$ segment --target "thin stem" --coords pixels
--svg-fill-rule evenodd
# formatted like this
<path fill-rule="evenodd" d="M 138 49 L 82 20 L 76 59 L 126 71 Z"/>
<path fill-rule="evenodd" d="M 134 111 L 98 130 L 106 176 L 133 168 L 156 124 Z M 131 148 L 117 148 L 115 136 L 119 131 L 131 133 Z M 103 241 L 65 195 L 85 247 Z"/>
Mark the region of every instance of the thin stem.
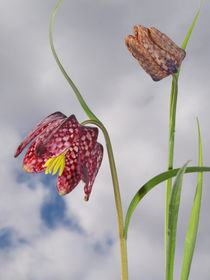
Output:
<path fill-rule="evenodd" d="M 175 128 L 176 118 L 177 94 L 178 96 L 178 75 L 174 74 L 173 77 L 171 91 L 170 102 L 170 106 L 169 127 L 169 137 L 168 158 L 168 170 L 169 170 L 173 169 L 174 149 Z M 168 234 L 168 228 L 169 210 L 169 206 L 171 194 L 172 186 L 172 179 L 167 179 L 166 192 L 165 213 L 165 273 L 166 273 L 167 269 L 166 265 L 167 263 L 167 254 Z M 165 276 L 167 280 L 169 280 L 167 274 L 165 274 Z M 173 276 L 170 279 L 172 280 Z"/>
<path fill-rule="evenodd" d="M 120 193 L 117 173 L 111 143 L 108 133 L 106 129 L 101 122 L 90 109 L 83 98 L 79 91 L 71 79 L 66 72 L 57 56 L 54 46 L 52 36 L 52 28 L 54 19 L 56 12 L 62 1 L 63 0 L 59 0 L 52 14 L 50 23 L 49 34 L 50 44 L 52 52 L 57 63 L 62 73 L 72 88 L 77 98 L 83 109 L 87 115 L 91 119 L 82 123 L 85 124 L 91 123 L 100 127 L 104 134 L 105 139 L 107 148 L 110 166 L 113 184 L 115 200 L 117 215 L 120 246 L 121 258 L 121 280 L 128 280 L 128 276 L 127 253 L 127 245 L 126 240 L 124 236 L 124 230 L 123 213 L 122 209 Z"/>
<path fill-rule="evenodd" d="M 106 143 L 110 167 L 112 178 L 114 191 L 115 201 L 116 206 L 118 223 L 119 239 L 120 243 L 121 259 L 121 279 L 123 280 L 127 280 L 128 278 L 128 274 L 127 253 L 127 243 L 126 239 L 124 235 L 124 227 L 123 214 L 121 200 L 119 186 L 117 174 L 116 167 L 114 159 L 112 147 L 111 143 L 110 138 L 106 129 L 101 122 L 99 122 L 91 120 L 87 120 L 87 121 L 82 122 L 82 125 L 89 124 L 93 124 L 98 126 L 102 131 L 103 132 Z"/>
<path fill-rule="evenodd" d="M 177 96 L 178 94 L 178 80 L 180 72 L 180 66 L 177 73 L 173 75 L 170 100 L 170 111 L 169 132 L 169 138 L 168 159 L 168 170 L 173 169 L 174 147 L 175 125 L 176 117 Z M 173 272 L 172 270 L 171 275 L 169 278 L 166 273 L 167 255 L 168 233 L 169 208 L 170 199 L 172 186 L 172 179 L 167 180 L 166 192 L 166 196 L 165 215 L 165 279 L 170 280 L 174 279 L 173 278 Z M 184 51 L 185 50 L 192 32 L 200 12 L 202 1 L 200 1 L 200 7 L 186 35 L 183 43 L 181 47 Z"/>
<path fill-rule="evenodd" d="M 54 57 L 57 63 L 57 64 L 61 71 L 64 76 L 70 85 L 74 92 L 77 98 L 83 109 L 89 118 L 96 121 L 100 122 L 99 120 L 91 110 L 88 106 L 80 93 L 78 89 L 65 70 L 60 61 L 55 50 L 53 42 L 52 33 L 52 28 L 54 20 L 54 18 L 58 8 L 62 2 L 62 0 L 59 0 L 53 11 L 50 22 L 49 33 L 49 37 L 51 49 Z"/>

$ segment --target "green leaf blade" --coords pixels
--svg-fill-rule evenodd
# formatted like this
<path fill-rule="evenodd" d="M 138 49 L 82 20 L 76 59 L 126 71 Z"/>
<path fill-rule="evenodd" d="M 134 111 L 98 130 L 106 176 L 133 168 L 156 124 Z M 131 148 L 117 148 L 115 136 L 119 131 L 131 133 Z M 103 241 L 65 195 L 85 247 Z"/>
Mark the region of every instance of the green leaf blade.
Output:
<path fill-rule="evenodd" d="M 154 177 L 145 183 L 137 192 L 132 199 L 127 211 L 125 221 L 124 234 L 125 238 L 127 238 L 127 234 L 132 215 L 133 215 L 134 211 L 139 203 L 147 193 L 159 184 L 171 178 L 176 176 L 179 170 L 179 168 L 175 169 L 173 169 L 159 174 Z M 204 167 L 206 166 L 201 167 L 197 166 L 193 166 L 191 167 L 187 167 L 185 171 L 185 173 L 204 172 L 210 172 L 210 167 Z"/>
<path fill-rule="evenodd" d="M 196 15 L 189 29 L 183 42 L 181 47 L 184 51 L 186 49 L 189 39 L 196 23 L 198 17 L 200 12 L 202 1 L 200 1 L 200 7 L 197 13 L 196 14 Z"/>
<path fill-rule="evenodd" d="M 181 280 L 187 280 L 189 277 L 194 250 L 196 242 L 197 235 L 199 222 L 201 203 L 202 194 L 203 182 L 203 174 L 199 172 L 198 174 L 196 191 L 194 201 L 193 207 L 192 209 L 188 227 L 185 241 L 184 252 L 182 268 L 181 276 Z M 198 118 L 197 121 L 198 126 L 199 146 L 199 166 L 203 167 L 203 163 L 202 146 L 200 128 Z"/>
<path fill-rule="evenodd" d="M 173 187 L 171 195 L 170 203 L 169 208 L 168 232 L 168 236 L 167 240 L 168 240 L 167 246 L 166 271 L 166 280 L 172 280 L 173 278 L 174 262 L 175 255 L 176 237 L 177 225 L 179 209 L 183 179 L 184 174 L 186 170 L 188 162 L 184 164 L 184 165 L 179 171 L 176 177 Z"/>
<path fill-rule="evenodd" d="M 202 1 L 200 1 L 200 6 L 198 12 L 197 12 L 195 17 L 186 35 L 181 47 L 184 50 L 186 50 L 187 45 L 189 40 L 191 36 L 191 34 L 195 26 L 197 19 L 199 15 L 202 3 Z M 174 74 L 177 78 L 178 79 L 181 67 L 182 66 L 180 66 L 177 73 L 175 74 Z"/>

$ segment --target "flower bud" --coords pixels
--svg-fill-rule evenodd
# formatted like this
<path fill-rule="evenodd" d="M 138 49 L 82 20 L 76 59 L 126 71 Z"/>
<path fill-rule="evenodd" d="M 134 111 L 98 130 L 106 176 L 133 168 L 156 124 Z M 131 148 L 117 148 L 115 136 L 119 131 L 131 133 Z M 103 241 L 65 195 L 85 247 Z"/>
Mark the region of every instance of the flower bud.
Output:
<path fill-rule="evenodd" d="M 134 36 L 130 35 L 125 38 L 125 42 L 128 48 L 131 53 L 138 61 L 142 67 L 151 77 L 154 81 L 158 81 L 173 73 L 177 73 L 178 69 L 182 62 L 186 54 L 185 51 L 180 48 L 168 37 L 155 28 L 154 27 L 148 28 L 138 25 L 134 27 Z"/>

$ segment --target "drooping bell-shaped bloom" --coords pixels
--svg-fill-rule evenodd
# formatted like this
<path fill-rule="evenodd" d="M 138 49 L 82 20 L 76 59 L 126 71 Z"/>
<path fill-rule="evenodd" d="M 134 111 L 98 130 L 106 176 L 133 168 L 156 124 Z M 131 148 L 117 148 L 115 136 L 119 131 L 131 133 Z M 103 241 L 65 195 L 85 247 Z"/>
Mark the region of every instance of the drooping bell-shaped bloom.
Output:
<path fill-rule="evenodd" d="M 91 192 L 94 181 L 100 167 L 103 156 L 103 146 L 97 142 L 98 132 L 97 128 L 80 125 L 74 115 L 67 117 L 63 114 L 59 112 L 55 112 L 47 117 L 34 127 L 34 128 L 25 138 L 19 146 L 15 154 L 16 158 L 30 142 L 36 137 L 37 137 L 28 149 L 23 161 L 23 170 L 30 173 L 37 173 L 45 171 L 46 175 L 51 172 L 53 176 L 59 169 L 59 174 L 56 185 L 60 195 L 66 194 L 72 191 L 82 179 L 85 183 L 84 189 L 85 195 L 85 200 L 88 200 Z"/>
<path fill-rule="evenodd" d="M 153 27 L 149 28 L 139 25 L 135 26 L 133 30 L 134 36 L 130 35 L 125 38 L 125 42 L 129 50 L 133 56 L 137 59 L 139 63 L 142 67 L 151 77 L 154 81 L 158 81 L 166 77 L 170 74 L 177 73 L 178 69 L 182 62 L 186 54 L 185 51 L 180 48 L 167 36 L 155 28 Z"/>

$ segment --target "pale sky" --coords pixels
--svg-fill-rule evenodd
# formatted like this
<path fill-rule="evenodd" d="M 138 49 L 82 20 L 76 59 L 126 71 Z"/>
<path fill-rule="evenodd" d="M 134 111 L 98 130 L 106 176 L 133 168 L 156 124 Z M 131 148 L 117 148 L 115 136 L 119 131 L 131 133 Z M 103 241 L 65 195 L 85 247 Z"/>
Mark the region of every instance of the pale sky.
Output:
<path fill-rule="evenodd" d="M 43 118 L 56 111 L 60 111 L 67 115 L 75 114 L 80 123 L 87 119 L 67 82 L 56 65 L 49 46 L 48 31 L 51 13 L 57 1 L 44 0 L 19 0 L 17 1 L 1 1 L 0 18 L 1 43 L 0 50 L 1 68 L 1 143 L 1 148 L 0 244 L 0 279 L 9 280 L 73 280 L 120 279 L 120 260 L 115 206 L 107 155 L 105 147 L 103 162 L 95 182 L 89 202 L 85 202 L 82 183 L 71 193 L 63 197 L 58 196 L 55 184 L 57 175 L 27 174 L 22 171 L 22 162 L 25 150 L 18 159 L 12 158 L 16 148 L 27 133 Z M 54 42 L 58 55 L 66 70 L 80 90 L 89 106 L 104 124 L 109 132 L 113 146 L 119 179 L 124 215 L 132 198 L 141 186 L 152 177 L 166 170 L 167 162 L 169 101 L 171 77 L 155 82 L 146 74 L 125 47 L 124 38 L 131 33 L 134 25 L 154 26 L 167 35 L 180 46 L 199 7 L 199 0 L 184 0 L 170 1 L 156 0 L 129 1 L 119 0 L 79 1 L 63 0 L 54 22 Z M 204 164 L 210 167 L 210 129 L 209 124 L 210 108 L 209 80 L 210 58 L 209 45 L 210 39 L 209 22 L 210 2 L 204 0 L 200 15 L 188 45 L 180 74 L 175 149 L 175 167 L 181 167 L 187 160 L 191 160 L 190 165 L 196 165 L 198 160 L 198 139 L 196 117 L 199 117 L 203 142 Z M 164 221 L 165 183 L 158 186 L 147 195 L 138 206 L 131 221 L 128 234 L 128 249 L 129 279 L 164 280 Z M 199 232 L 190 276 L 190 280 L 209 280 L 210 264 L 210 183 L 210 175 L 205 174 Z M 178 228 L 174 279 L 180 279 L 184 240 L 195 191 L 197 175 L 185 175 Z M 104 145 L 103 137 L 100 132 L 99 141 Z"/>

